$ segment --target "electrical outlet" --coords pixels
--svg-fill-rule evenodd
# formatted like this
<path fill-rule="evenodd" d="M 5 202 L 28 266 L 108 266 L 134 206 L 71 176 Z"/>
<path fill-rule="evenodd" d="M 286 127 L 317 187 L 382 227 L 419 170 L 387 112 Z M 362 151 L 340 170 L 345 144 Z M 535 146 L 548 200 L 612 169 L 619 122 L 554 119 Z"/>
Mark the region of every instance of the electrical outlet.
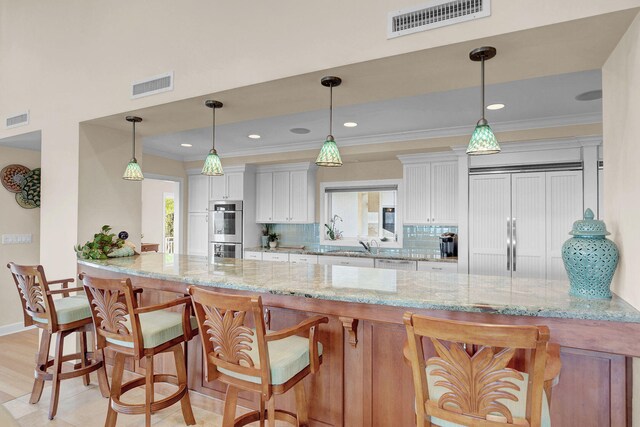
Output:
<path fill-rule="evenodd" d="M 32 244 L 32 234 L 3 234 L 1 241 L 3 245 L 8 244 Z"/>

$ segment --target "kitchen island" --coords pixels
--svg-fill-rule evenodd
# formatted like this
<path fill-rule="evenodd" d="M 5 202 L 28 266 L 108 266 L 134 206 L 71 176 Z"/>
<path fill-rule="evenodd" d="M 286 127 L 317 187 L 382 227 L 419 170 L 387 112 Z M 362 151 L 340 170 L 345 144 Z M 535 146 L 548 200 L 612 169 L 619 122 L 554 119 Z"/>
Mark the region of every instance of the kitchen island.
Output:
<path fill-rule="evenodd" d="M 138 256 L 100 261 L 79 261 L 78 270 L 101 277 L 130 277 L 134 285 L 144 288 L 143 304 L 162 302 L 184 292 L 192 285 L 214 288 L 220 292 L 261 295 L 268 312 L 265 316 L 274 330 L 292 325 L 313 314 L 328 315 L 330 322 L 321 328 L 320 338 L 324 346 L 324 362 L 319 374 L 309 379 L 307 384 L 312 425 L 335 426 L 414 426 L 412 372 L 404 363 L 401 351 L 406 337 L 401 315 L 408 311 L 444 318 L 491 323 L 548 325 L 551 331 L 551 341 L 561 344 L 563 365 L 559 386 L 554 389 L 551 412 L 554 426 L 626 426 L 629 419 L 631 356 L 640 357 L 640 317 L 640 312 L 616 296 L 610 300 L 584 300 L 569 296 L 567 282 L 412 271 L 401 271 L 339 266 L 278 263 L 251 260 L 219 259 L 209 265 L 206 258 L 180 255 L 147 254 Z M 201 346 L 199 340 L 191 340 L 188 353 L 191 389 L 223 400 L 225 387 L 215 382 L 207 383 L 203 377 Z M 241 395 L 241 403 L 247 407 L 256 407 L 255 395 Z M 291 410 L 294 403 L 283 397 L 278 406 Z M 427 347 L 428 356 L 434 353 Z"/>

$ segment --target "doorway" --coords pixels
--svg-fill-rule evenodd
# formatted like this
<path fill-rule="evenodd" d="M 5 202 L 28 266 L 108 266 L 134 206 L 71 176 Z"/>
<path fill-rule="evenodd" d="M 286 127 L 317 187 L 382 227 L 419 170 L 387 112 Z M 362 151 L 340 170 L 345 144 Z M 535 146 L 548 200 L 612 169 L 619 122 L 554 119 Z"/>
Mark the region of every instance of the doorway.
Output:
<path fill-rule="evenodd" d="M 147 176 L 142 183 L 142 216 L 141 220 L 142 230 L 142 243 L 158 245 L 158 252 L 169 254 L 181 253 L 181 218 L 180 214 L 181 198 L 181 179 L 177 178 L 157 176 Z"/>

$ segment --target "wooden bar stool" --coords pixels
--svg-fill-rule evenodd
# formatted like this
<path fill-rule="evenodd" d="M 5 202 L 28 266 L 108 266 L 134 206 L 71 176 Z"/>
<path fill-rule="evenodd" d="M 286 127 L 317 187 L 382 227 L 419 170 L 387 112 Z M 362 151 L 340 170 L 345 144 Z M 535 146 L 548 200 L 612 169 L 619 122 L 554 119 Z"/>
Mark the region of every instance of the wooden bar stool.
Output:
<path fill-rule="evenodd" d="M 183 297 L 166 303 L 139 308 L 130 279 L 123 280 L 94 278 L 81 273 L 80 277 L 83 283 L 90 305 L 96 332 L 96 343 L 98 350 L 108 348 L 116 352 L 113 371 L 109 406 L 105 426 L 115 426 L 118 413 L 130 414 L 145 414 L 145 426 L 151 426 L 151 414 L 180 402 L 183 416 L 187 426 L 195 424 L 188 391 L 186 367 L 182 344 L 188 342 L 196 332 L 197 323 L 191 315 L 190 297 Z M 125 357 L 132 357 L 136 360 L 145 359 L 146 376 L 122 384 Z M 177 375 L 154 374 L 153 356 L 165 352 L 173 352 Z M 145 404 L 133 404 L 123 403 L 120 399 L 124 393 L 142 385 L 146 388 Z M 154 401 L 154 383 L 165 382 L 178 386 L 178 391 L 158 401 Z M 184 305 L 182 313 L 165 309 Z"/>
<path fill-rule="evenodd" d="M 266 331 L 261 297 L 237 296 L 217 293 L 197 287 L 189 287 L 201 335 L 205 364 L 206 381 L 220 380 L 228 385 L 224 410 L 223 427 L 242 426 L 257 421 L 263 426 L 266 417 L 270 427 L 275 427 L 275 419 L 288 422 L 296 426 L 308 426 L 307 404 L 302 380 L 308 375 L 317 372 L 322 361 L 322 347 L 317 338 L 319 324 L 328 323 L 328 317 L 315 316 L 305 320 L 296 326 L 275 332 Z M 260 393 L 260 409 L 235 418 L 238 393 L 241 389 Z M 283 394 L 291 388 L 295 390 L 297 414 L 275 409 L 275 395 Z M 251 324 L 255 325 L 255 330 L 245 325 L 245 318 L 248 313 Z M 308 338 L 299 337 L 300 333 L 307 334 Z"/>
<path fill-rule="evenodd" d="M 90 384 L 89 373 L 97 371 L 100 390 L 104 397 L 109 397 L 109 387 L 103 362 L 104 358 L 101 351 L 94 353 L 88 351 L 86 333 L 93 330 L 90 307 L 84 295 L 70 295 L 71 292 L 85 291 L 82 287 L 69 288 L 68 284 L 73 283 L 74 279 L 47 281 L 43 266 L 24 266 L 9 262 L 7 266 L 10 270 L 22 302 L 25 327 L 34 325 L 42 330 L 41 340 L 36 362 L 35 379 L 29 403 L 34 404 L 39 401 L 46 381 L 52 381 L 52 392 L 49 411 L 49 419 L 53 420 L 57 411 L 61 381 L 81 376 L 85 386 Z M 80 352 L 63 356 L 64 337 L 76 332 L 80 334 Z M 52 360 L 48 357 L 53 334 L 57 334 L 55 356 Z M 63 362 L 78 360 L 71 371 L 63 372 L 62 367 Z M 50 285 L 62 285 L 60 290 L 51 290 Z M 61 295 L 62 298 L 53 299 L 53 295 Z M 46 372 L 53 366 L 53 373 Z"/>
<path fill-rule="evenodd" d="M 550 427 L 549 407 L 551 384 L 558 379 L 560 370 L 558 347 L 553 345 L 548 352 L 549 329 L 545 326 L 514 326 L 472 323 L 420 316 L 408 312 L 403 316 L 409 341 L 404 353 L 411 363 L 416 399 L 417 425 L 451 427 L 463 426 L 502 427 L 510 425 L 536 427 Z M 527 372 L 520 372 L 507 366 L 518 349 L 523 349 L 527 354 Z M 427 336 L 433 345 L 437 356 L 425 360 L 422 338 Z M 544 392 L 548 386 L 549 393 Z"/>

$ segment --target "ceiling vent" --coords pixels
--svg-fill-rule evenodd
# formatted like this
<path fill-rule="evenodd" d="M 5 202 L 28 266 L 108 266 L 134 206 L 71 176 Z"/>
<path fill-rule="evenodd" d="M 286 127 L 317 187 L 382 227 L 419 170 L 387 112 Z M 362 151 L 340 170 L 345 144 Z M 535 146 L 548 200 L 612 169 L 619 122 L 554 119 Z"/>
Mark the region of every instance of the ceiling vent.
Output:
<path fill-rule="evenodd" d="M 13 115 L 5 118 L 5 127 L 8 129 L 28 125 L 29 123 L 29 111 L 28 111 Z"/>
<path fill-rule="evenodd" d="M 131 98 L 133 99 L 156 94 L 173 90 L 173 71 L 165 74 L 154 76 L 146 80 L 134 82 L 131 88 Z"/>
<path fill-rule="evenodd" d="M 388 22 L 388 38 L 392 38 L 463 22 L 485 17 L 490 16 L 490 0 L 472 0 L 440 1 L 436 0 L 423 5 L 407 9 L 396 11 L 389 13 Z"/>

